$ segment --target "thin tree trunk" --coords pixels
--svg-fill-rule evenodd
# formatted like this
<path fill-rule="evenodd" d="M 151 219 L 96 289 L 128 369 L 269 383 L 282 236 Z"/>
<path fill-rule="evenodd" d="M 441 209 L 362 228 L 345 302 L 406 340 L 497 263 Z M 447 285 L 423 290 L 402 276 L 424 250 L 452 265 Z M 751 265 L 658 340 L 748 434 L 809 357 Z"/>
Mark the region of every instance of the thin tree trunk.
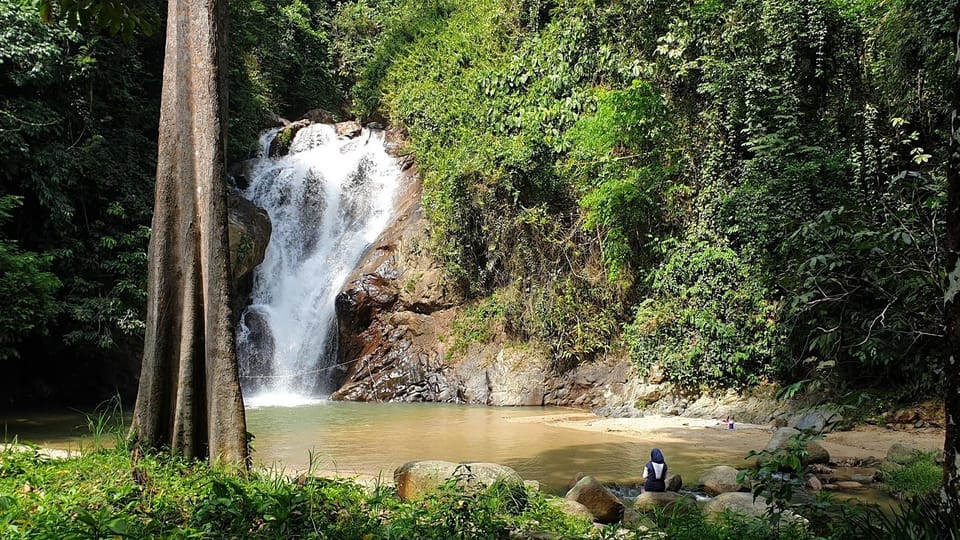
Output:
<path fill-rule="evenodd" d="M 960 508 L 960 299 L 957 295 L 960 290 L 960 225 L 960 115 L 960 39 L 960 0 L 954 0 L 954 77 L 950 95 L 952 107 L 950 140 L 947 169 L 948 195 L 947 218 L 947 258 L 948 280 L 945 298 L 947 322 L 948 358 L 945 368 L 945 398 L 946 428 L 944 448 L 944 502 L 955 508 Z"/>
<path fill-rule="evenodd" d="M 221 60 L 224 14 L 222 0 L 169 0 L 159 139 L 155 209 L 149 250 L 148 299 L 144 355 L 132 429 L 137 444 L 152 448 L 168 448 L 183 455 L 245 466 L 247 454 L 245 417 L 238 376 L 234 331 L 231 325 L 226 195 L 224 169 L 226 85 Z"/>

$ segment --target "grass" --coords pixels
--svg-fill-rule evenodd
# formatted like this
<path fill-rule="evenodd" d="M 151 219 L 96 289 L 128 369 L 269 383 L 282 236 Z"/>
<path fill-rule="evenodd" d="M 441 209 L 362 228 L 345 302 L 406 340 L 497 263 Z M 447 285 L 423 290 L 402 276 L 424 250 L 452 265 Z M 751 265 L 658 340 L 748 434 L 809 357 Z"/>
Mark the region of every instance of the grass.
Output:
<path fill-rule="evenodd" d="M 908 497 L 924 496 L 937 491 L 941 486 L 943 478 L 943 468 L 935 462 L 936 453 L 930 452 L 917 452 L 913 460 L 901 467 L 897 466 L 886 468 L 883 472 L 883 480 L 887 489 L 893 493 Z"/>

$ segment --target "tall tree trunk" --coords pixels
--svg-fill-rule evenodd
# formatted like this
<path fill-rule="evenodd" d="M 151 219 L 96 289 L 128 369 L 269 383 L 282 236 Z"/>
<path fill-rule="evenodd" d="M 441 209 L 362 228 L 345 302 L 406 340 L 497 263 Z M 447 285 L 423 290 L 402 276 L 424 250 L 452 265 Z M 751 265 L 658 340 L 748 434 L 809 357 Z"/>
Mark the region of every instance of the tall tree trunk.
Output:
<path fill-rule="evenodd" d="M 948 359 L 945 368 L 945 396 L 946 430 L 944 448 L 944 502 L 951 503 L 953 508 L 960 508 L 960 299 L 957 295 L 960 290 L 960 115 L 960 47 L 960 0 L 954 0 L 954 77 L 951 92 L 952 111 L 950 121 L 951 127 L 947 169 L 948 192 L 947 221 L 947 258 L 948 280 L 945 298 L 947 319 Z"/>
<path fill-rule="evenodd" d="M 221 62 L 224 14 L 222 0 L 169 0 L 161 109 L 155 207 L 149 251 L 148 300 L 143 363 L 131 434 L 140 446 L 169 449 L 189 457 L 208 457 L 213 461 L 245 465 L 247 455 L 245 419 L 236 361 L 234 330 L 231 325 L 226 194 L 224 175 L 226 84 Z"/>

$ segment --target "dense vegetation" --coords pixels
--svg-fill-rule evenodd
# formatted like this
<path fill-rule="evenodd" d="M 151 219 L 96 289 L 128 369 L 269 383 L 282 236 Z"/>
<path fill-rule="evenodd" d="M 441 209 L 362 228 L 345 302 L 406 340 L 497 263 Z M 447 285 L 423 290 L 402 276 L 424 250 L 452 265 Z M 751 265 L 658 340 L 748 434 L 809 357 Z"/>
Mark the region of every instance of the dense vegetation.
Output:
<path fill-rule="evenodd" d="M 473 303 L 456 326 L 471 336 L 490 336 L 492 323 L 516 340 L 541 342 L 561 370 L 609 352 L 629 355 L 644 370 L 659 363 L 668 379 L 692 388 L 743 387 L 774 379 L 822 381 L 835 388 L 888 386 L 909 395 L 936 390 L 940 357 L 946 91 L 950 64 L 950 3 L 913 0 L 705 0 L 682 3 L 653 0 L 425 0 L 243 0 L 230 3 L 230 158 L 247 158 L 257 130 L 273 113 L 293 117 L 317 106 L 405 127 L 425 181 L 424 203 L 431 222 L 432 250 Z M 81 17 L 56 17 L 46 25 L 33 3 L 0 0 L 0 301 L 0 353 L 8 397 L 98 400 L 120 388 L 129 392 L 142 339 L 145 255 L 152 199 L 162 42 L 163 8 L 157 1 L 130 3 L 145 25 L 113 35 Z M 99 386 L 74 392 L 78 374 Z"/>
<path fill-rule="evenodd" d="M 942 255 L 939 238 L 943 226 L 945 144 L 952 16 L 950 3 L 912 1 L 758 0 L 663 2 L 654 0 L 398 1 L 357 0 L 341 10 L 338 22 L 357 31 L 344 37 L 355 79 L 352 105 L 361 116 L 381 112 L 408 129 L 425 181 L 424 202 L 433 224 L 434 250 L 480 306 L 469 313 L 495 315 L 513 338 L 546 343 L 560 369 L 614 349 L 626 351 L 644 369 L 660 362 L 668 379 L 692 388 L 741 387 L 776 378 L 826 380 L 832 387 L 895 386 L 909 393 L 936 388 L 941 342 Z"/>
<path fill-rule="evenodd" d="M 0 392 L 10 401 L 95 403 L 119 391 L 131 398 L 142 342 L 145 295 L 145 262 L 153 200 L 163 43 L 163 32 L 125 31 L 115 36 L 89 18 L 53 17 L 53 24 L 42 23 L 38 5 L 17 0 L 0 0 L 0 291 L 0 358 L 5 377 L 0 378 Z M 330 6 L 325 2 L 255 1 L 232 3 L 230 58 L 231 160 L 247 158 L 261 126 L 271 113 L 295 115 L 315 107 L 337 108 L 341 93 L 328 33 Z M 140 17 L 161 29 L 163 2 L 132 3 Z"/>
<path fill-rule="evenodd" d="M 818 513 L 807 530 L 768 519 L 747 519 L 730 513 L 709 521 L 693 506 L 681 512 L 654 514 L 625 526 L 594 527 L 590 522 L 566 515 L 542 493 L 495 486 L 485 491 L 463 488 L 454 481 L 412 502 L 401 502 L 393 489 L 382 485 L 367 487 L 352 481 L 303 476 L 288 478 L 278 472 L 252 473 L 246 478 L 212 468 L 203 463 L 164 455 L 131 456 L 126 450 L 90 450 L 84 455 L 66 460 L 49 460 L 33 452 L 0 451 L 0 537 L 15 538 L 97 539 L 102 538 L 218 538 L 409 539 L 466 540 L 520 538 L 596 539 L 625 538 L 633 539 L 716 540 L 919 538 L 934 538 L 956 525 L 957 514 L 937 513 L 935 505 L 920 504 L 892 516 L 840 504 L 845 520 Z M 819 503 L 808 506 L 812 512 L 824 506 Z"/>

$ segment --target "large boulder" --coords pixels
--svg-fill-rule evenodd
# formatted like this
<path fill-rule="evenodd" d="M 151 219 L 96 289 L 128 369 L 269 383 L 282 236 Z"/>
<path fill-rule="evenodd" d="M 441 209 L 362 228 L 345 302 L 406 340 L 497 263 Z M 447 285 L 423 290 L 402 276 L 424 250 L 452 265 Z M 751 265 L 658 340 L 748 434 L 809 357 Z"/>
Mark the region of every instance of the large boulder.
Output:
<path fill-rule="evenodd" d="M 229 194 L 228 199 L 228 225 L 229 247 L 231 266 L 235 288 L 239 281 L 252 274 L 254 268 L 262 262 L 272 233 L 272 226 L 269 216 L 266 211 L 237 194 Z"/>
<path fill-rule="evenodd" d="M 348 121 L 335 124 L 335 130 L 338 137 L 354 138 L 360 135 L 362 131 L 362 127 L 359 122 L 353 121 Z"/>
<path fill-rule="evenodd" d="M 683 480 L 681 475 L 677 474 L 675 475 L 668 475 L 666 479 L 666 491 L 677 492 L 683 487 Z"/>
<path fill-rule="evenodd" d="M 832 427 L 842 420 L 842 416 L 834 410 L 827 408 L 811 410 L 798 414 L 791 418 L 788 426 L 801 431 L 810 431 L 818 433 L 831 431 Z"/>
<path fill-rule="evenodd" d="M 764 515 L 768 511 L 769 507 L 765 498 L 761 497 L 754 498 L 753 494 L 744 492 L 727 492 L 716 496 L 707 502 L 702 509 L 705 516 L 710 518 L 726 511 L 739 514 L 748 517 L 759 517 Z"/>
<path fill-rule="evenodd" d="M 594 516 L 586 506 L 576 501 L 564 498 L 554 498 L 552 497 L 548 499 L 548 504 L 566 514 L 576 518 L 588 520 L 592 522 L 594 520 Z"/>
<path fill-rule="evenodd" d="M 394 483 L 401 500 L 409 500 L 417 498 L 437 488 L 452 479 L 456 479 L 460 485 L 479 488 L 486 487 L 500 483 L 520 489 L 524 487 L 523 479 L 511 468 L 494 463 L 474 462 L 455 463 L 438 460 L 411 461 L 394 470 Z"/>
<path fill-rule="evenodd" d="M 565 498 L 583 504 L 592 514 L 596 522 L 607 524 L 621 522 L 624 511 L 624 504 L 612 492 L 591 476 L 583 476 L 567 493 Z"/>
<path fill-rule="evenodd" d="M 698 480 L 698 484 L 702 486 L 705 492 L 710 495 L 717 495 L 730 492 L 738 492 L 744 487 L 738 482 L 737 478 L 739 471 L 733 467 L 727 466 L 715 466 L 705 471 Z"/>
<path fill-rule="evenodd" d="M 777 430 L 772 436 L 765 449 L 769 451 L 774 451 L 787 448 L 792 438 L 801 435 L 802 432 L 794 428 L 784 427 Z M 803 465 L 820 464 L 827 464 L 830 460 L 830 456 L 828 451 L 822 446 L 814 441 L 809 441 L 806 446 L 807 455 L 802 459 Z M 759 461 L 762 465 L 763 459 L 762 455 Z"/>
<path fill-rule="evenodd" d="M 289 152 L 293 141 L 297 133 L 302 129 L 312 123 L 308 120 L 299 120 L 286 126 L 279 131 L 271 142 L 268 151 L 268 157 L 277 157 L 287 155 Z"/>
<path fill-rule="evenodd" d="M 306 120 L 312 123 L 331 124 L 335 123 L 336 119 L 332 112 L 319 108 L 315 109 L 312 109 L 306 112 L 300 119 Z"/>
<path fill-rule="evenodd" d="M 899 443 L 894 443 L 888 450 L 886 457 L 886 461 L 901 465 L 907 465 L 916 460 L 919 455 L 921 455 L 921 451 L 914 447 Z"/>
<path fill-rule="evenodd" d="M 660 511 L 674 512 L 675 511 L 681 511 L 686 505 L 691 506 L 695 505 L 695 501 L 678 493 L 668 491 L 666 492 L 645 492 L 640 495 L 634 500 L 633 509 L 640 513 L 652 513 Z"/>
<path fill-rule="evenodd" d="M 231 193 L 228 197 L 228 245 L 231 268 L 231 288 L 234 292 L 232 310 L 234 326 L 238 323 L 253 287 L 253 270 L 263 261 L 272 233 L 272 226 L 267 212 L 236 193 Z"/>

